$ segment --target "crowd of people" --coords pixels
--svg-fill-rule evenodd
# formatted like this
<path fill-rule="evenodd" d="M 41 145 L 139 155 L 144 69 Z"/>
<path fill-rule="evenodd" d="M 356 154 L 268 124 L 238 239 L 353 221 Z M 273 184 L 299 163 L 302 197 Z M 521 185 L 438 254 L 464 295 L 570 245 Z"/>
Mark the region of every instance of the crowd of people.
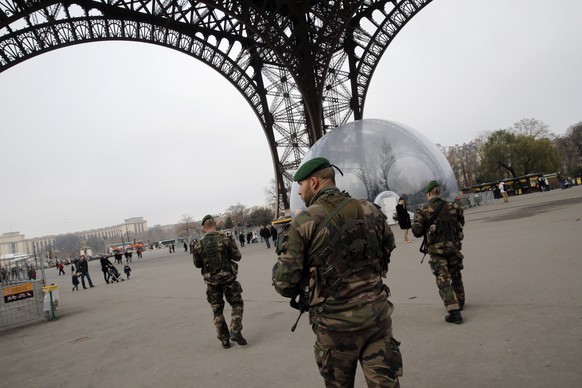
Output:
<path fill-rule="evenodd" d="M 132 270 L 129 264 L 132 260 L 132 252 L 127 251 L 125 252 L 115 251 L 112 256 L 102 255 L 99 259 L 104 278 L 106 284 L 122 281 L 125 281 L 121 277 L 120 273 L 115 265 L 108 259 L 113 256 L 115 264 L 122 264 L 124 256 L 125 262 L 123 270 L 128 281 Z M 89 267 L 86 255 L 81 255 L 79 259 L 75 259 L 70 263 L 72 291 L 79 291 L 79 284 L 83 289 L 92 288 L 94 287 L 93 281 L 89 273 Z M 65 274 L 63 261 L 59 261 L 56 266 L 59 272 L 58 275 Z M 142 258 L 142 252 L 138 252 L 138 258 Z"/>
<path fill-rule="evenodd" d="M 257 243 L 265 243 L 267 248 L 271 248 L 271 243 L 274 245 L 277 239 L 277 229 L 272 225 L 262 225 L 258 232 L 255 230 L 242 231 L 236 230 L 233 237 L 234 241 L 238 241 L 240 247 L 244 247 L 246 243 L 246 245 Z M 230 232 L 226 234 L 230 236 Z"/>
<path fill-rule="evenodd" d="M 24 261 L 7 265 L 0 266 L 0 283 L 10 283 L 22 281 L 27 280 L 35 280 L 37 276 L 35 268 L 31 265 Z"/>

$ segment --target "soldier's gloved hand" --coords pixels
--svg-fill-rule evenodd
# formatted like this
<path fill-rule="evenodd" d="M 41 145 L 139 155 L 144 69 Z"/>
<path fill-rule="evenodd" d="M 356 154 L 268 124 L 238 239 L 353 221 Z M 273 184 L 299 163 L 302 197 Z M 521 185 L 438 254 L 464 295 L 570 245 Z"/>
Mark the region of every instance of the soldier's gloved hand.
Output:
<path fill-rule="evenodd" d="M 295 309 L 299 310 L 300 312 L 304 312 L 309 310 L 309 306 L 308 302 L 304 300 L 299 293 L 293 297 L 290 301 L 290 306 Z"/>
<path fill-rule="evenodd" d="M 301 311 L 302 309 L 303 301 L 302 303 L 301 297 L 299 293 L 298 293 L 290 299 L 290 306 L 293 308 Z"/>

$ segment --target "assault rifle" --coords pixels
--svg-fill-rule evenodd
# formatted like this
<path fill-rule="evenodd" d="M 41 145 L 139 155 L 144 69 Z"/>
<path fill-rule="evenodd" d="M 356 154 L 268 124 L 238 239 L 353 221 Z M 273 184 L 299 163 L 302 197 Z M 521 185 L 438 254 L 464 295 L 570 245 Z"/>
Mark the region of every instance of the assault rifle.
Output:
<path fill-rule="evenodd" d="M 292 332 L 294 332 L 302 315 L 309 310 L 309 286 L 305 285 L 300 293 L 290 300 L 290 306 L 295 309 L 299 310 L 299 314 L 296 320 L 291 329 Z"/>
<path fill-rule="evenodd" d="M 290 300 L 290 306 L 295 309 L 299 310 L 299 316 L 290 330 L 294 332 L 303 313 L 309 310 L 309 287 L 306 285 L 301 291 Z M 272 225 L 281 227 L 275 246 L 275 250 L 278 256 L 286 249 L 286 244 L 288 240 L 288 229 L 291 223 L 291 217 L 284 216 L 279 219 L 272 221 Z"/>

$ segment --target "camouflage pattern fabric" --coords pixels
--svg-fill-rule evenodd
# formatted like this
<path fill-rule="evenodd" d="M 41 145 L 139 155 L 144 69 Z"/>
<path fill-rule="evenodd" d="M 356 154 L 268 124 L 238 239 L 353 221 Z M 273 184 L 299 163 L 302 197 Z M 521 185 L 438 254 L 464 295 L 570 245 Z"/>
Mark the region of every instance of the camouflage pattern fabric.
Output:
<path fill-rule="evenodd" d="M 388 387 L 398 386 L 398 376 L 402 371 L 400 351 L 391 335 L 391 320 L 392 306 L 388 300 L 389 290 L 382 280 L 387 274 L 391 251 L 395 248 L 394 237 L 383 213 L 374 205 L 364 200 L 351 199 L 327 225 L 316 233 L 317 227 L 331 211 L 348 197 L 334 186 L 318 191 L 307 210 L 296 216 L 289 228 L 281 233 L 277 246 L 280 256 L 273 270 L 273 283 L 277 292 L 286 297 L 294 298 L 305 285 L 309 288 L 309 306 L 310 322 L 317 336 L 316 349 L 316 359 L 327 386 L 352 386 L 358 359 L 370 384 L 379 380 L 378 386 Z M 341 227 L 354 220 L 358 221 L 350 223 L 357 229 L 363 226 L 363 231 L 356 233 L 361 238 L 347 242 L 338 240 L 338 233 L 350 233 Z M 353 263 L 337 262 L 342 257 L 337 254 L 345 244 L 350 244 L 351 255 L 344 259 Z M 329 261 L 334 261 L 345 269 L 338 270 L 329 266 Z M 390 357 L 386 356 L 386 343 L 391 344 Z M 399 363 L 392 362 L 391 359 L 400 359 Z M 331 287 L 325 285 L 340 284 Z"/>
<path fill-rule="evenodd" d="M 240 261 L 241 257 L 240 251 L 230 236 L 225 236 L 216 232 L 208 232 L 202 240 L 196 242 L 193 251 L 193 260 L 196 268 L 200 268 L 205 281 L 214 284 L 222 284 L 229 281 L 232 276 L 236 276 L 238 270 L 238 266 L 236 262 Z"/>
<path fill-rule="evenodd" d="M 214 322 L 217 332 L 217 338 L 224 343 L 230 338 L 230 334 L 240 333 L 242 329 L 242 320 L 244 308 L 244 303 L 242 297 L 242 287 L 236 279 L 238 268 L 236 261 L 240 261 L 241 255 L 236 245 L 229 236 L 224 236 L 216 232 L 208 232 L 202 240 L 196 243 L 193 250 L 194 264 L 197 268 L 200 268 L 207 287 L 207 299 L 211 306 L 214 318 Z M 228 328 L 223 313 L 225 304 L 224 297 L 232 308 L 230 330 Z"/>
<path fill-rule="evenodd" d="M 244 303 L 242 297 L 242 287 L 238 281 L 234 281 L 223 285 L 207 284 L 207 299 L 211 306 L 214 317 L 214 322 L 217 332 L 217 338 L 222 342 L 227 341 L 230 337 L 230 333 L 241 333 L 242 329 L 242 320 L 244 308 Z M 225 304 L 223 294 L 232 309 L 231 317 L 230 332 L 227 326 L 223 313 Z"/>
<path fill-rule="evenodd" d="M 422 237 L 426 231 L 427 236 L 428 250 L 428 255 L 442 255 L 456 253 L 460 251 L 462 247 L 464 219 L 463 209 L 457 204 L 452 201 L 445 205 L 432 225 L 426 225 L 443 200 L 437 197 L 431 199 L 429 203 L 416 211 L 414 223 L 412 225 L 412 231 L 415 237 Z"/>
<path fill-rule="evenodd" d="M 416 211 L 415 218 L 412 228 L 413 234 L 417 237 L 421 237 L 427 232 L 428 252 L 430 256 L 429 264 L 432 272 L 435 276 L 439 292 L 447 311 L 457 310 L 465 304 L 465 295 L 461 272 L 464 267 L 463 262 L 464 257 L 460 251 L 462 246 L 464 219 L 463 210 L 455 203 L 450 202 L 445 205 L 432 225 L 426 225 L 436 209 L 443 200 L 437 197 L 431 199 L 430 203 Z"/>
<path fill-rule="evenodd" d="M 464 305 L 465 297 L 464 288 L 462 280 L 461 271 L 463 267 L 461 253 L 444 256 L 430 255 L 429 264 L 432 272 L 435 276 L 438 289 L 447 311 L 457 310 Z"/>
<path fill-rule="evenodd" d="M 364 200 L 353 200 L 341 210 L 328 227 L 321 230 L 317 236 L 313 236 L 316 226 L 328 215 L 326 204 L 333 206 L 338 204 L 347 196 L 334 186 L 320 191 L 314 198 L 311 205 L 307 210 L 296 216 L 287 232 L 286 251 L 281 252 L 279 259 L 273 270 L 273 283 L 277 292 L 286 297 L 292 298 L 300 292 L 302 282 L 309 285 L 310 291 L 310 322 L 335 331 L 361 330 L 389 318 L 387 305 L 388 290 L 381 278 L 386 276 L 391 252 L 395 247 L 394 236 L 386 222 L 386 218 L 376 206 Z M 331 232 L 338 230 L 337 226 L 354 213 L 360 213 L 367 228 L 374 231 L 379 242 L 379 251 L 366 253 L 372 256 L 360 259 L 370 264 L 361 268 L 358 272 L 342 275 L 344 284 L 335 294 L 323 295 L 320 282 L 322 274 L 328 271 L 321 254 L 329 248 L 329 243 L 333 236 Z"/>
<path fill-rule="evenodd" d="M 326 387 L 353 387 L 355 378 L 357 362 L 360 361 L 368 387 L 383 388 L 400 387 L 398 377 L 402 375 L 402 359 L 399 347 L 400 343 L 392 337 L 391 328 L 391 318 L 376 326 L 359 331 L 346 333 L 325 331 L 320 328 L 314 328 L 317 338 L 314 348 L 315 358 L 321 375 L 324 379 Z"/>

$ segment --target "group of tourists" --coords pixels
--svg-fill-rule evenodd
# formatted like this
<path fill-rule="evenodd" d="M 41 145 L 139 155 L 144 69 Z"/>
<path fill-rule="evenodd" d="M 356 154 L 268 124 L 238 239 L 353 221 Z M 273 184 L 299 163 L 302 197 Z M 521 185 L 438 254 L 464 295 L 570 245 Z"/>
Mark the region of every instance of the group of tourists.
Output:
<path fill-rule="evenodd" d="M 71 273 L 72 291 L 79 291 L 79 285 L 80 283 L 84 289 L 95 287 L 89 273 L 89 267 L 87 259 L 85 255 L 81 255 L 78 260 L 74 260 L 71 264 Z M 100 260 L 101 268 L 106 284 L 122 281 L 120 274 L 115 265 L 110 261 L 108 256 L 102 255 L 99 260 Z M 126 276 L 126 279 L 129 280 L 131 272 L 131 268 L 128 263 L 131 262 L 131 255 L 125 255 L 126 261 L 123 270 Z M 121 263 L 123 255 L 118 251 L 116 251 L 113 256 L 116 263 Z M 64 272 L 64 268 L 57 266 L 59 271 L 59 275 L 61 275 L 61 271 Z"/>
<path fill-rule="evenodd" d="M 259 229 L 259 233 L 255 230 L 249 230 L 246 234 L 242 231 L 236 231 L 235 234 L 236 238 L 239 241 L 240 247 L 244 247 L 245 243 L 250 244 L 254 243 L 263 242 L 266 244 L 267 248 L 271 248 L 271 240 L 275 244 L 277 237 L 277 231 L 275 227 L 271 225 L 264 225 Z"/>

